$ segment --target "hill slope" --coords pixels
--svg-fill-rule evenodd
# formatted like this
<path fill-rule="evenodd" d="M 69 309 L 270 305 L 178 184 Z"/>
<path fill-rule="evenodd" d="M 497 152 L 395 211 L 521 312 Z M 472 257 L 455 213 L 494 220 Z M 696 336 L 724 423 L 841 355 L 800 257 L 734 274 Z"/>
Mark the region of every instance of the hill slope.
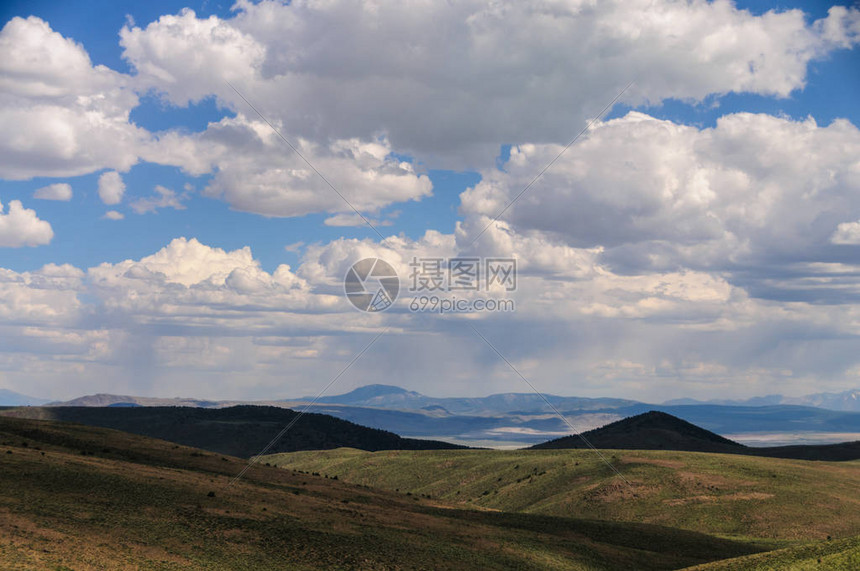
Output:
<path fill-rule="evenodd" d="M 588 448 L 583 438 L 597 449 L 666 450 L 709 452 L 734 452 L 745 447 L 737 443 L 671 415 L 662 412 L 652 411 L 614 422 L 599 428 L 585 432 L 581 436 L 573 435 L 564 437 L 533 446 L 534 449 L 570 449 Z"/>
<path fill-rule="evenodd" d="M 258 453 L 288 424 L 300 413 L 279 407 L 237 406 L 227 408 L 211 409 L 184 407 L 29 407 L 1 411 L 0 415 L 23 418 L 68 421 L 93 426 L 116 429 L 217 452 L 246 458 Z M 272 448 L 273 452 L 336 448 L 346 446 L 369 451 L 399 449 L 413 450 L 463 448 L 455 445 L 436 441 L 403 438 L 393 433 L 366 427 L 325 415 L 314 413 L 302 415 L 291 429 Z"/>
<path fill-rule="evenodd" d="M 631 523 L 621 524 L 532 515 L 453 509 L 450 505 L 263 466 L 253 467 L 242 481 L 227 489 L 226 484 L 245 462 L 160 441 L 111 430 L 77 425 L 0 417 L 0 569 L 132 568 L 137 569 L 366 569 L 370 568 L 549 569 L 668 569 L 761 551 L 751 545 L 663 527 Z"/>
<path fill-rule="evenodd" d="M 860 459 L 860 441 L 823 445 L 803 445 L 768 447 L 747 447 L 664 412 L 652 411 L 614 422 L 605 426 L 585 432 L 581 435 L 570 435 L 532 446 L 533 449 L 579 449 L 588 448 L 586 441 L 598 449 L 644 450 L 669 450 L 737 454 L 792 459 L 832 461 L 847 461 Z"/>
<path fill-rule="evenodd" d="M 812 542 L 768 552 L 715 562 L 689 568 L 688 571 L 759 571 L 763 570 L 802 571 L 813 569 L 817 571 L 843 571 L 860 569 L 860 536 L 837 540 Z"/>
<path fill-rule="evenodd" d="M 488 450 L 367 453 L 355 450 L 300 452 L 266 457 L 266 461 L 287 469 L 323 472 L 349 482 L 426 495 L 467 506 L 560 516 L 597 518 L 616 521 L 640 521 L 722 535 L 793 540 L 860 535 L 860 462 L 812 462 L 737 455 L 666 451 L 603 451 L 605 458 L 631 483 L 629 489 L 592 450 L 528 450 Z"/>

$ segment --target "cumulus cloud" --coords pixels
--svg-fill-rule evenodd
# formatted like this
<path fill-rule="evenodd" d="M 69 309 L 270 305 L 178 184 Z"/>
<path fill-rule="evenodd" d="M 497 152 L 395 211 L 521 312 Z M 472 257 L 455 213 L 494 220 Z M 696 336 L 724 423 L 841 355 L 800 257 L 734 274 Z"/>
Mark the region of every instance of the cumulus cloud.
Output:
<path fill-rule="evenodd" d="M 623 100 L 630 102 L 657 102 L 670 98 L 700 101 L 712 94 L 744 92 L 783 97 L 805 85 L 808 63 L 835 50 L 857 44 L 858 10 L 833 7 L 826 18 L 808 24 L 799 9 L 754 15 L 726 1 L 684 3 L 652 0 L 552 3 L 534 1 L 489 3 L 473 1 L 454 4 L 357 4 L 345 0 L 323 3 L 238 2 L 235 17 L 198 19 L 189 9 L 176 16 L 165 16 L 143 28 L 127 26 L 120 33 L 125 58 L 137 69 L 137 80 L 180 106 L 213 94 L 235 110 L 247 111 L 247 104 L 225 83 L 226 79 L 252 98 L 269 118 L 283 123 L 297 137 L 320 141 L 357 138 L 368 140 L 384 129 L 394 147 L 437 164 L 480 166 L 493 159 L 501 143 L 564 142 L 631 80 L 637 85 Z"/>
<path fill-rule="evenodd" d="M 827 124 L 742 113 L 725 116 L 712 129 L 681 125 L 636 113 L 598 124 L 497 221 L 475 238 L 581 127 L 633 79 L 624 103 L 660 102 L 669 98 L 698 102 L 730 92 L 785 97 L 804 87 L 809 63 L 859 42 L 860 11 L 836 6 L 815 23 L 796 10 L 754 15 L 727 2 L 645 1 L 364 4 L 335 0 L 325 3 L 239 2 L 232 18 L 199 18 L 189 10 L 121 31 L 120 42 L 134 73 L 126 75 L 92 63 L 84 48 L 37 18 L 10 20 L 0 33 L 0 177 L 67 176 L 102 171 L 98 192 L 104 204 L 120 204 L 125 196 L 122 175 L 139 160 L 180 167 L 188 176 L 206 176 L 201 195 L 226 201 L 233 209 L 274 217 L 326 212 L 326 226 L 353 225 L 361 220 L 318 173 L 379 227 L 387 205 L 431 197 L 430 166 L 481 167 L 482 181 L 461 195 L 461 219 L 451 235 L 430 230 L 415 241 L 404 236 L 287 246 L 300 255 L 300 265 L 265 268 L 247 247 L 229 251 L 180 237 L 150 255 L 87 269 L 52 264 L 32 273 L 0 270 L 0 369 L 49 390 L 56 379 L 98 379 L 100 391 L 249 396 L 245 387 L 260 387 L 266 395 L 311 392 L 307 383 L 352 358 L 368 334 L 387 324 L 394 333 L 376 359 L 352 367 L 353 382 L 378 382 L 379 371 L 457 392 L 487 392 L 474 378 L 494 379 L 493 389 L 522 389 L 505 366 L 461 325 L 476 322 L 520 369 L 552 392 L 670 397 L 684 378 L 686 395 L 719 390 L 762 392 L 801 390 L 814 377 L 837 385 L 860 366 L 853 341 L 860 332 L 860 260 L 853 245 L 860 243 L 860 136 L 847 120 Z M 407 280 L 411 258 L 464 255 L 516 256 L 520 273 L 515 315 L 417 316 L 406 313 L 406 296 L 385 315 L 356 312 L 343 297 L 343 275 L 361 257 L 383 257 Z M 180 107 L 214 95 L 230 115 L 197 133 L 175 130 L 152 134 L 129 123 L 129 113 L 149 90 Z M 53 237 L 51 226 L 16 200 L 0 208 L 0 247 L 45 244 Z M 185 194 L 160 186 L 129 204 L 137 214 L 184 206 Z M 247 96 L 295 149 L 258 118 L 226 81 Z M 515 144 L 502 171 L 493 167 L 500 144 Z M 66 196 L 60 184 L 37 190 L 37 196 Z M 104 218 L 122 220 L 122 213 L 110 209 Z"/>
<path fill-rule="evenodd" d="M 138 98 L 129 84 L 128 77 L 100 65 L 93 66 L 86 51 L 82 46 L 52 30 L 48 23 L 36 17 L 23 18 L 17 17 L 7 22 L 0 33 L 0 51 L 4 54 L 0 66 L 0 176 L 9 179 L 26 179 L 36 176 L 74 176 L 88 173 L 105 167 L 126 170 L 138 161 L 138 148 L 148 137 L 148 133 L 128 122 L 130 110 L 138 104 Z"/>
<path fill-rule="evenodd" d="M 115 205 L 121 203 L 126 187 L 121 176 L 117 171 L 109 171 L 102 174 L 98 180 L 98 194 L 103 203 L 107 205 Z"/>
<path fill-rule="evenodd" d="M 183 210 L 187 207 L 181 202 L 189 197 L 186 192 L 177 196 L 176 192 L 161 185 L 156 185 L 154 189 L 155 193 L 153 196 L 141 198 L 134 201 L 130 204 L 131 208 L 138 214 L 142 214 L 154 212 L 161 208 L 172 208 L 178 210 Z"/>
<path fill-rule="evenodd" d="M 5 325 L 20 324 L 31 326 L 43 325 L 68 326 L 80 315 L 81 303 L 76 296 L 82 286 L 83 271 L 67 264 L 63 265 L 48 264 L 38 271 L 20 273 L 0 268 L 0 317 Z"/>
<path fill-rule="evenodd" d="M 334 141 L 323 145 L 302 138 L 293 142 L 301 156 L 288 147 L 265 121 L 250 119 L 241 114 L 210 125 L 205 132 L 193 135 L 172 134 L 164 137 L 146 154 L 152 161 L 178 165 L 194 175 L 216 171 L 202 195 L 223 199 L 235 209 L 270 216 L 299 216 L 314 212 L 353 212 L 352 208 L 365 212 L 374 212 L 392 203 L 418 200 L 432 194 L 432 184 L 428 176 L 417 172 L 411 163 L 394 158 L 389 142 L 383 138 L 371 142 L 355 139 Z"/>
<path fill-rule="evenodd" d="M 71 201 L 73 194 L 72 187 L 67 183 L 56 183 L 42 187 L 34 191 L 33 197 L 37 199 L 60 201 Z"/>
<path fill-rule="evenodd" d="M 121 44 L 125 50 L 124 55 L 135 67 L 140 81 L 143 85 L 169 92 L 172 101 L 180 105 L 199 100 L 213 93 L 225 93 L 229 88 L 224 81 L 239 82 L 253 78 L 265 58 L 266 48 L 249 35 L 224 22 L 214 15 L 204 20 L 197 18 L 194 11 L 186 8 L 177 15 L 164 15 L 145 29 L 125 26 L 120 33 Z"/>
<path fill-rule="evenodd" d="M 310 389 L 306 375 L 332 373 L 355 355 L 369 335 L 388 325 L 394 333 L 379 340 L 386 348 L 370 360 L 356 364 L 350 383 L 371 382 L 382 366 L 392 375 L 409 375 L 413 383 L 433 382 L 437 390 L 457 391 L 477 376 L 494 380 L 493 389 L 520 390 L 505 368 L 460 321 L 470 319 L 526 374 L 546 390 L 593 395 L 621 389 L 628 395 L 676 396 L 678 379 L 686 379 L 685 395 L 727 386 L 737 390 L 738 378 L 751 393 L 786 387 L 802 388 L 812 374 L 837 381 L 858 365 L 856 352 L 839 352 L 835 346 L 821 354 L 800 356 L 810 344 L 860 334 L 860 312 L 853 306 L 822 307 L 804 303 L 775 303 L 754 299 L 716 273 L 687 270 L 623 276 L 600 264 L 594 252 L 558 245 L 553 252 L 568 257 L 567 269 L 546 260 L 525 267 L 516 296 L 518 311 L 504 316 L 489 314 L 444 317 L 412 315 L 397 307 L 383 314 L 368 315 L 354 310 L 343 298 L 342 280 L 347 268 L 360 258 L 375 256 L 391 261 L 406 282 L 412 256 L 450 256 L 458 253 L 456 236 L 429 231 L 417 241 L 395 235 L 382 241 L 345 239 L 307 246 L 297 271 L 284 264 L 266 272 L 248 247 L 230 251 L 178 237 L 155 253 L 138 259 L 104 264 L 83 271 L 68 265 L 50 265 L 29 274 L 0 269 L 0 362 L 13 377 L 49 387 L 52 379 L 88 379 L 87 391 L 93 390 L 92 378 L 106 379 L 97 389 L 117 391 L 111 380 L 122 369 L 122 386 L 133 392 L 173 394 L 178 387 L 202 396 L 248 395 L 253 390 L 288 395 Z M 519 235 L 510 229 L 495 242 L 525 262 L 543 237 Z M 480 394 L 489 387 L 472 387 Z"/>
<path fill-rule="evenodd" d="M 833 244 L 844 245 L 860 245 L 860 221 L 856 221 L 854 222 L 850 222 L 840 223 L 831 237 L 830 240 Z"/>
<path fill-rule="evenodd" d="M 514 148 L 503 170 L 485 171 L 482 181 L 462 194 L 461 211 L 471 218 L 460 239 L 465 247 L 503 210 L 502 220 L 520 234 L 540 231 L 553 240 L 579 248 L 601 248 L 601 261 L 623 272 L 673 271 L 680 268 L 733 271 L 737 280 L 771 276 L 775 266 L 827 258 L 848 263 L 858 263 L 851 253 L 834 252 L 831 243 L 844 239 L 851 226 L 833 230 L 848 214 L 860 215 L 860 130 L 842 119 L 824 127 L 809 119 L 802 121 L 745 113 L 722 116 L 714 128 L 701 129 L 652 118 L 633 111 L 624 117 L 598 124 L 577 146 L 570 149 L 519 201 L 514 198 L 562 148 L 555 145 L 524 145 Z"/>
<path fill-rule="evenodd" d="M 124 215 L 119 212 L 114 210 L 110 210 L 105 213 L 103 217 L 105 219 L 112 220 L 116 221 L 124 219 Z"/>
<path fill-rule="evenodd" d="M 177 238 L 155 254 L 136 260 L 128 260 L 115 264 L 102 264 L 88 270 L 88 281 L 112 312 L 171 321 L 175 326 L 190 327 L 196 324 L 226 324 L 225 319 L 234 319 L 240 311 L 248 320 L 233 321 L 233 334 L 247 333 L 253 323 L 270 319 L 259 314 L 315 310 L 324 312 L 336 300 L 328 296 L 314 294 L 307 282 L 294 274 L 288 265 L 279 265 L 272 274 L 263 271 L 248 247 L 230 252 L 205 245 L 194 239 Z"/>
<path fill-rule="evenodd" d="M 50 223 L 39 218 L 34 210 L 24 208 L 20 200 L 13 200 L 9 203 L 8 211 L 5 211 L 4 205 L 0 202 L 0 247 L 11 247 L 34 246 L 49 244 L 54 236 Z"/>

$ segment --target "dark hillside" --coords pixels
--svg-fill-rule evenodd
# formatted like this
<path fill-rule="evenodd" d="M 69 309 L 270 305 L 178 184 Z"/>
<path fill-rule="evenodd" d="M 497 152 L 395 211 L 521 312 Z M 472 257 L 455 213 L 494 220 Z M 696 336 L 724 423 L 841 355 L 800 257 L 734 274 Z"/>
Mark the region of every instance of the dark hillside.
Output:
<path fill-rule="evenodd" d="M 594 447 L 599 449 L 664 450 L 737 454 L 788 459 L 830 461 L 847 461 L 860 459 L 860 441 L 821 445 L 803 445 L 768 447 L 749 447 L 733 441 L 664 412 L 652 411 L 623 419 L 599 428 L 585 432 L 581 435 Z M 536 449 L 580 449 L 589 447 L 579 435 L 570 435 L 532 446 Z"/>
<path fill-rule="evenodd" d="M 258 453 L 299 413 L 280 407 L 236 406 L 227 408 L 213 409 L 182 407 L 33 407 L 11 409 L 0 412 L 3 416 L 72 422 L 93 426 L 115 429 L 220 453 L 246 458 Z M 308 413 L 303 415 L 296 423 L 271 449 L 271 453 L 349 447 L 368 451 L 389 450 L 420 450 L 464 448 L 456 445 L 437 441 L 403 438 L 391 432 L 366 427 L 323 414 Z"/>
<path fill-rule="evenodd" d="M 585 432 L 583 436 L 597 449 L 659 450 L 693 451 L 700 452 L 733 452 L 746 447 L 695 425 L 663 412 L 652 411 L 623 419 L 599 428 Z M 588 448 L 581 436 L 571 435 L 533 446 L 534 449 Z"/>

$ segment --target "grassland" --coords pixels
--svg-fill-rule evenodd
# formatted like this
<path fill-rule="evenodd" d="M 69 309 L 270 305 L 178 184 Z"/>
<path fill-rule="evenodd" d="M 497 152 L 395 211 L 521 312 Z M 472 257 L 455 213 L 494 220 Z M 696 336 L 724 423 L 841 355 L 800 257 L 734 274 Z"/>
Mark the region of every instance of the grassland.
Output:
<path fill-rule="evenodd" d="M 767 571 L 793 571 L 824 570 L 855 571 L 860 568 L 860 537 L 837 540 L 813 542 L 763 553 L 715 562 L 689 568 L 689 571 L 742 571 L 746 570 Z"/>
<path fill-rule="evenodd" d="M 242 460 L 113 430 L 69 424 L 0 417 L 0 568 L 5 569 L 628 569 L 671 569 L 759 552 L 757 545 L 648 524 L 610 522 L 525 513 L 504 513 L 451 502 L 366 487 L 330 478 L 264 466 L 253 467 L 239 484 L 226 485 L 244 464 Z"/>
<path fill-rule="evenodd" d="M 657 524 L 733 538 L 765 540 L 774 546 L 789 546 L 791 542 L 851 537 L 860 534 L 860 462 L 816 462 L 705 453 L 657 451 L 604 451 L 605 458 L 631 483 L 629 487 L 590 450 L 567 450 L 376 452 L 343 449 L 323 452 L 300 452 L 267 457 L 266 461 L 286 469 L 322 473 L 349 482 L 456 503 L 460 505 L 513 512 Z"/>

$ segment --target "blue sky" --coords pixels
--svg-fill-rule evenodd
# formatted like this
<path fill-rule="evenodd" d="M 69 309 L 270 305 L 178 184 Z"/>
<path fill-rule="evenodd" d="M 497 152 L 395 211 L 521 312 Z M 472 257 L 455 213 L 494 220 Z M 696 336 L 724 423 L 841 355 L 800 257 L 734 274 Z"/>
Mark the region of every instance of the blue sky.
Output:
<path fill-rule="evenodd" d="M 17 138 L 0 178 L 0 204 L 18 201 L 43 223 L 30 240 L 15 234 L 0 251 L 0 266 L 30 284 L 48 263 L 74 268 L 76 307 L 66 298 L 52 315 L 74 313 L 61 323 L 20 310 L 25 304 L 11 294 L 5 298 L 12 322 L 36 336 L 25 349 L 5 350 L 0 382 L 19 389 L 38 370 L 36 390 L 44 394 L 78 391 L 54 388 L 65 362 L 81 368 L 79 390 L 109 389 L 87 380 L 98 374 L 139 379 L 120 388 L 156 394 L 178 377 L 199 379 L 187 392 L 258 396 L 310 392 L 311 355 L 336 363 L 365 337 L 349 312 L 339 327 L 328 322 L 330 295 L 352 256 L 378 250 L 417 253 L 476 249 L 480 254 L 521 256 L 529 300 L 507 326 L 498 316 L 482 316 L 516 358 L 530 364 L 555 392 L 575 392 L 562 370 L 589 378 L 580 391 L 621 396 L 706 396 L 727 390 L 812 392 L 814 378 L 835 390 L 854 386 L 860 365 L 852 355 L 856 324 L 811 318 L 818 304 L 845 318 L 858 308 L 850 271 L 857 259 L 853 222 L 859 221 L 856 164 L 850 157 L 860 119 L 860 19 L 855 8 L 816 2 L 748 2 L 642 7 L 620 3 L 558 20 L 528 2 L 500 16 L 477 4 L 421 16 L 452 35 L 445 44 L 401 6 L 375 12 L 336 3 L 328 10 L 271 3 L 159 2 L 33 2 L 3 3 L 4 34 L 19 46 L 31 38 L 47 51 L 28 61 L 26 47 L 10 55 L 7 133 Z M 254 300 L 237 301 L 228 318 L 206 301 L 182 311 L 224 320 L 221 331 L 181 329 L 184 343 L 236 355 L 251 345 L 314 345 L 314 351 L 280 356 L 298 370 L 286 388 L 238 356 L 218 373 L 167 354 L 169 312 L 148 314 L 124 305 L 144 294 L 117 272 L 106 291 L 89 267 L 152 266 L 148 259 L 159 251 L 179 269 L 203 264 L 169 245 L 179 238 L 199 241 L 201 258 L 226 265 L 166 279 L 155 299 L 164 304 L 178 282 L 187 288 L 230 274 L 241 250 L 248 247 L 264 282 L 286 263 L 305 299 L 258 324 Z M 469 241 L 554 155 L 630 78 L 636 81 L 579 152 L 580 141 L 504 216 L 502 233 Z M 363 225 L 332 225 L 335 216 L 353 215 L 316 177 L 302 178 L 306 167 L 226 85 L 229 79 L 293 141 L 302 141 L 312 164 L 350 197 L 390 241 Z M 538 336 L 524 345 L 507 331 L 567 330 L 600 316 L 599 330 L 620 331 L 614 347 L 582 348 L 568 364 L 565 348 Z M 159 365 L 127 375 L 120 345 L 137 335 Z M 761 356 L 749 355 L 733 342 L 708 340 L 728 324 L 770 344 Z M 797 190 L 776 191 L 796 161 L 831 145 L 837 152 L 812 164 Z M 483 393 L 516 387 L 503 370 L 480 385 L 441 384 L 438 391 Z M 590 299 L 554 324 L 536 299 Z M 112 205 L 98 194 L 100 176 L 116 171 L 126 187 L 120 201 Z M 449 322 L 407 324 L 391 318 L 413 341 L 448 330 Z M 36 200 L 36 189 L 67 182 L 74 192 L 70 201 Z M 656 295 L 667 314 L 624 310 L 628 299 Z M 743 176 L 762 200 L 740 205 L 727 189 Z M 702 329 L 685 355 L 669 349 L 681 326 Z M 59 126 L 56 149 L 31 126 L 36 113 Z M 402 383 L 432 393 L 428 374 L 406 369 Z M 672 205 L 658 205 L 656 187 L 676 188 Z M 613 177 L 633 167 L 652 187 Z M 652 326 L 656 346 L 630 340 Z M 158 186 L 174 201 L 150 207 Z M 743 311 L 761 312 L 761 323 L 741 323 Z M 465 371 L 482 371 L 486 363 L 475 353 Z M 777 365 L 783 350 L 809 357 Z M 38 338 L 72 337 L 62 343 L 39 345 Z M 671 132 L 671 139 L 649 145 L 647 138 Z M 92 144 L 117 137 L 114 150 Z M 375 381 L 368 370 L 349 382 Z M 698 174 L 666 174 L 675 169 L 699 169 Z M 223 380 L 237 366 L 241 382 Z M 672 298 L 675 290 L 708 292 Z M 692 147 L 699 155 L 678 162 Z M 713 41 L 701 39 L 713 23 Z M 333 346 L 348 337 L 342 353 Z"/>
<path fill-rule="evenodd" d="M 105 210 L 95 191 L 98 177 L 97 173 L 67 179 L 78 191 L 71 204 L 39 203 L 58 236 L 48 247 L 3 251 L 4 266 L 19 271 L 34 270 L 48 263 L 67 263 L 82 267 L 147 255 L 177 236 L 195 236 L 207 244 L 231 250 L 248 245 L 269 271 L 281 263 L 297 263 L 296 253 L 284 251 L 283 246 L 300 242 L 326 242 L 342 236 L 371 238 L 374 231 L 364 227 L 326 227 L 323 214 L 284 219 L 273 219 L 233 211 L 224 203 L 193 195 L 184 211 L 163 211 L 158 215 L 128 216 L 119 229 L 112 221 L 100 219 Z M 825 126 L 835 118 L 845 118 L 860 125 L 860 72 L 860 51 L 845 49 L 810 65 L 808 85 L 783 99 L 743 93 L 712 96 L 702 103 L 671 100 L 635 108 L 659 118 L 692 125 L 711 126 L 724 114 L 741 111 L 785 115 L 799 120 L 809 115 Z M 82 44 L 94 64 L 101 64 L 126 74 L 132 71 L 122 55 L 117 32 L 129 19 L 143 27 L 164 14 L 174 14 L 188 6 L 200 17 L 231 17 L 230 3 L 204 2 L 149 2 L 145 3 L 99 2 L 6 2 L 4 20 L 35 15 L 49 22 L 53 29 Z M 480 173 L 432 169 L 429 173 L 434 185 L 434 196 L 417 203 L 405 203 L 389 210 L 402 212 L 385 231 L 417 238 L 428 228 L 450 233 L 458 216 L 459 193 L 479 181 Z M 218 105 L 213 96 L 183 108 L 165 103 L 160 95 L 148 94 L 131 112 L 130 121 L 153 132 L 175 129 L 197 132 L 233 112 Z M 207 177 L 187 177 L 177 168 L 142 163 L 133 167 L 125 177 L 129 197 L 149 195 L 155 183 L 178 189 L 187 183 L 203 187 Z M 772 3 L 762 2 L 737 2 L 737 7 L 758 14 L 774 9 L 802 9 L 811 20 L 825 16 L 829 4 L 817 2 Z M 0 182 L 4 200 L 19 199 L 32 206 L 32 191 L 56 180 L 37 176 L 31 180 Z M 609 119 L 624 114 L 632 107 L 619 104 L 608 114 Z"/>

